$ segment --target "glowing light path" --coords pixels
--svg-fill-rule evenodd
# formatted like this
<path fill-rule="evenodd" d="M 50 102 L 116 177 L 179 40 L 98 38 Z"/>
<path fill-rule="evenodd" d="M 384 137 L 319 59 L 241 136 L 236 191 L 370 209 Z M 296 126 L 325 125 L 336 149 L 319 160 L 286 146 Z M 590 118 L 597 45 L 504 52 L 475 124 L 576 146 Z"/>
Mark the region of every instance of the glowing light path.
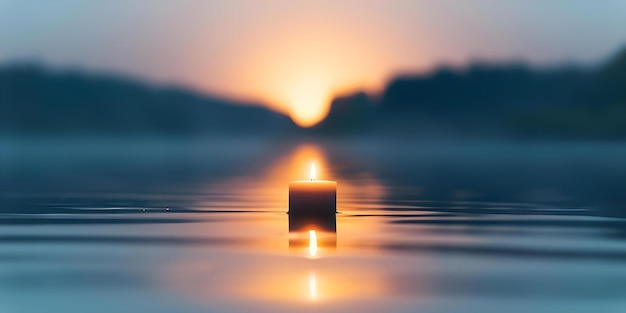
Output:
<path fill-rule="evenodd" d="M 310 230 L 309 233 L 309 255 L 310 257 L 314 257 L 317 256 L 318 248 L 317 242 L 317 238 L 316 231 L 314 230 Z"/>

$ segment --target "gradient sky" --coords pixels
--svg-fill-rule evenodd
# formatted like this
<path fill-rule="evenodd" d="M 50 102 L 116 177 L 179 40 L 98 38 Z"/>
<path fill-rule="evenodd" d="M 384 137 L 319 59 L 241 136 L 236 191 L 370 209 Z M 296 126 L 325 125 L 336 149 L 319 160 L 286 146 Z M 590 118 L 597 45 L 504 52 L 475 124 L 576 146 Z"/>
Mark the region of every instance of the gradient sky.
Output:
<path fill-rule="evenodd" d="M 520 60 L 537 65 L 572 63 L 591 64 L 604 60 L 626 44 L 626 0 L 465 0 L 381 1 L 367 0 L 335 1 L 279 1 L 241 0 L 219 1 L 179 0 L 0 0 L 0 63 L 27 59 L 58 67 L 74 67 L 125 74 L 160 83 L 183 85 L 203 92 L 245 100 L 262 101 L 272 108 L 290 115 L 300 125 L 310 125 L 324 117 L 328 109 L 328 102 L 334 95 L 361 89 L 376 93 L 392 76 L 403 73 L 422 72 L 442 64 L 461 66 L 471 60 L 494 61 Z"/>

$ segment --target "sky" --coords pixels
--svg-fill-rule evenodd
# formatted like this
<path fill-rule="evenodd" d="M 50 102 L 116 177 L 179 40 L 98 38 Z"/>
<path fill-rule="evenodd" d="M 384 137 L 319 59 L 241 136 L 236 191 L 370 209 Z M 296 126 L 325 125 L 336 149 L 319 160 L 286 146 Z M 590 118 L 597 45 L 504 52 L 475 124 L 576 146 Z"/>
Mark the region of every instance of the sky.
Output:
<path fill-rule="evenodd" d="M 240 0 L 218 1 L 186 0 L 0 0 L 0 64 L 28 60 L 59 68 L 82 68 L 90 71 L 123 74 L 161 84 L 181 85 L 203 93 L 247 101 L 258 101 L 277 111 L 287 114 L 300 126 L 310 126 L 323 119 L 334 96 L 361 90 L 377 93 L 396 75 L 425 72 L 442 65 L 462 66 L 475 60 L 493 62 L 523 61 L 539 67 L 573 63 L 584 65 L 598 64 L 626 45 L 626 0 L 413 0 L 352 0 L 336 1 Z"/>

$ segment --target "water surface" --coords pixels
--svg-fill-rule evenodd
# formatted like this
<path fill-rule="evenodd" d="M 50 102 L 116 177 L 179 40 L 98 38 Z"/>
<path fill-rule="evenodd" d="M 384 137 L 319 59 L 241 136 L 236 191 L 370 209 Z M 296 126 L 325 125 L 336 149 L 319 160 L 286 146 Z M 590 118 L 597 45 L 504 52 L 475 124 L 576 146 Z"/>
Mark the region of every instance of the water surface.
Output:
<path fill-rule="evenodd" d="M 236 311 L 277 312 L 323 311 L 328 312 L 542 312 L 623 312 L 626 307 L 626 221 L 624 217 L 626 174 L 626 148 L 611 144 L 470 144 L 338 142 L 297 144 L 253 141 L 227 141 L 210 143 L 74 144 L 3 144 L 0 153 L 0 312 L 232 312 Z M 308 233 L 288 234 L 287 182 L 307 177 L 310 161 L 319 165 L 319 177 L 339 181 L 337 234 L 318 233 L 318 250 L 311 254 Z"/>

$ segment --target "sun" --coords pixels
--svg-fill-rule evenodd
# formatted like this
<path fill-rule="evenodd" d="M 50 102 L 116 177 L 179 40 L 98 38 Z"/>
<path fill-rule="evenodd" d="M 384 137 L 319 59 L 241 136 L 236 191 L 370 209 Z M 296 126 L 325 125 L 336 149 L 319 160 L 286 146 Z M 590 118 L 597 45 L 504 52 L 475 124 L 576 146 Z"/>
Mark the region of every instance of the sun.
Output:
<path fill-rule="evenodd" d="M 254 53 L 243 55 L 237 59 L 242 63 L 237 67 L 242 69 L 239 80 L 246 83 L 245 94 L 255 94 L 254 99 L 265 106 L 288 116 L 300 127 L 312 127 L 321 122 L 331 110 L 331 102 L 335 96 L 348 94 L 358 91 L 375 91 L 379 86 L 375 84 L 380 76 L 372 74 L 382 59 L 376 49 L 358 40 L 358 35 L 327 24 L 319 24 L 317 20 L 304 20 L 289 28 L 282 28 L 279 33 L 258 39 L 259 45 L 253 49 Z"/>
<path fill-rule="evenodd" d="M 322 82 L 311 80 L 297 83 L 290 89 L 287 101 L 289 109 L 289 115 L 296 124 L 302 127 L 310 127 L 316 125 L 326 117 L 330 108 L 331 95 L 329 90 Z"/>

